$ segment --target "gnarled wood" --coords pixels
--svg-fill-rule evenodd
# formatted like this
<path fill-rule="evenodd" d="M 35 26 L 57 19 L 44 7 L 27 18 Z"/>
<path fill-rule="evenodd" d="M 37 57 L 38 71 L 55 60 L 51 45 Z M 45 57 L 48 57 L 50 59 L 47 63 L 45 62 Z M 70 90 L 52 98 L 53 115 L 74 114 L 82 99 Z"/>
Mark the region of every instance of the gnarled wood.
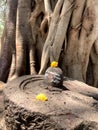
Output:
<path fill-rule="evenodd" d="M 33 46 L 32 48 L 33 45 L 34 47 L 33 42 L 30 28 L 29 21 L 31 10 L 31 2 L 30 0 L 26 2 L 25 2 L 22 0 L 20 0 L 18 3 L 17 21 L 16 30 L 16 70 L 15 75 L 17 76 L 21 76 L 21 75 L 26 73 L 26 70 L 27 72 L 28 73 L 29 73 L 29 69 L 28 72 L 26 69 L 28 65 L 29 66 L 30 64 L 30 72 L 31 74 L 35 73 L 35 67 L 34 69 L 35 64 L 34 53 L 35 50 Z M 26 57 L 30 58 L 28 59 L 30 60 L 28 64 L 26 62 Z M 29 51 L 29 55 L 28 53 Z"/>
<path fill-rule="evenodd" d="M 27 74 L 34 74 L 36 73 L 43 74 L 52 61 L 54 60 L 59 62 L 59 67 L 62 69 L 65 76 L 82 81 L 88 83 L 97 87 L 98 80 L 96 72 L 98 71 L 97 65 L 98 57 L 97 59 L 98 51 L 98 47 L 97 43 L 98 35 L 98 1 L 96 0 L 59 0 L 30 0 L 24 3 L 24 0 L 18 0 L 17 17 L 16 19 L 17 23 L 14 27 L 14 33 L 16 36 L 16 40 L 14 35 L 13 38 L 14 38 L 13 42 L 14 44 L 11 43 L 12 52 L 11 57 L 12 55 L 12 60 L 11 66 L 9 77 L 9 80 L 19 76 Z M 12 25 L 11 19 L 9 24 Z M 16 17 L 16 13 L 15 15 L 14 17 Z M 8 33 L 7 31 L 7 35 L 9 35 Z M 94 57 L 96 60 L 95 62 Z"/>
<path fill-rule="evenodd" d="M 45 71 L 49 62 L 54 61 L 52 60 L 59 61 L 59 59 L 62 63 L 60 65 L 63 70 L 64 74 L 65 75 L 74 79 L 78 79 L 78 80 L 86 82 L 88 65 L 89 61 L 89 58 L 92 47 L 95 42 L 97 38 L 98 33 L 97 28 L 98 18 L 97 16 L 98 14 L 96 5 L 98 5 L 97 1 L 86 0 L 80 1 L 81 0 L 77 0 L 75 1 L 58 1 L 52 16 L 51 23 L 49 28 L 49 32 L 44 46 L 41 61 L 41 66 L 39 74 L 43 74 Z M 59 3 L 66 2 L 62 4 L 64 5 L 58 4 Z M 60 11 L 60 7 L 62 7 L 61 9 Z M 88 46 L 89 44 L 89 48 Z"/>
<path fill-rule="evenodd" d="M 96 45 L 98 45 L 98 40 L 95 41 L 97 42 L 95 42 L 91 51 L 91 55 L 92 63 L 92 67 L 93 75 L 92 75 L 94 79 L 94 86 L 98 87 L 98 54 Z"/>
<path fill-rule="evenodd" d="M 39 74 L 43 74 L 44 73 L 46 68 L 47 68 L 47 65 L 49 61 L 50 57 L 50 47 L 53 45 L 56 33 L 57 29 L 57 25 L 59 17 L 59 15 L 61 8 L 63 4 L 63 0 L 59 0 L 57 3 L 56 7 L 55 8 L 54 13 L 53 13 L 51 22 L 48 35 L 46 41 L 45 40 L 45 45 L 44 45 L 41 59 L 41 66 Z"/>
<path fill-rule="evenodd" d="M 12 58 L 12 46 L 15 42 L 15 30 L 16 16 L 15 16 L 17 8 L 17 0 L 14 1 L 14 4 L 13 1 L 14 0 L 9 0 L 7 1 L 7 5 L 6 20 L 6 28 L 5 37 L 3 50 L 2 54 L 0 58 L 0 80 L 6 82 L 7 80 L 10 69 L 11 62 Z"/>

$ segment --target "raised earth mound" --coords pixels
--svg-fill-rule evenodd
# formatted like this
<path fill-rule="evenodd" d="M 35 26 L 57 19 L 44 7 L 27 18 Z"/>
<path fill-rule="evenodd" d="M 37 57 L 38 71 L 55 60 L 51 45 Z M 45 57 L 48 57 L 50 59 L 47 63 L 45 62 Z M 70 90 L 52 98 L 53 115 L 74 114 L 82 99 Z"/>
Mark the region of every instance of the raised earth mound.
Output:
<path fill-rule="evenodd" d="M 65 78 L 64 82 L 62 87 L 54 87 L 45 83 L 44 80 L 44 76 L 36 75 L 34 76 L 25 76 L 21 77 L 9 82 L 7 84 L 4 89 L 5 101 L 5 122 L 7 130 L 98 130 L 98 89 L 89 86 L 84 83 L 75 80 L 67 79 Z M 39 93 L 45 94 L 47 98 L 47 100 L 45 101 L 37 100 L 36 97 Z"/>

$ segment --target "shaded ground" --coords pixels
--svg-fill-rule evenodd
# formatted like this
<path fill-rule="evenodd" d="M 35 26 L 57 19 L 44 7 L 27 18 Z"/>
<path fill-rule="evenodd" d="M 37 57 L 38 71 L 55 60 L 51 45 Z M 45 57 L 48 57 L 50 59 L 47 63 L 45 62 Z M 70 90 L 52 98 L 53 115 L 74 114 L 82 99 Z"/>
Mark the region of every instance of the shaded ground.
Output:
<path fill-rule="evenodd" d="M 3 93 L 4 83 L 0 82 L 0 121 L 3 115 L 4 105 L 4 97 Z"/>
<path fill-rule="evenodd" d="M 4 83 L 0 81 L 0 130 L 1 130 L 1 129 L 3 125 L 3 120 L 2 122 L 3 118 L 4 106 L 4 98 L 3 91 L 5 83 L 4 85 Z"/>
<path fill-rule="evenodd" d="M 0 122 L 3 116 L 3 112 L 4 108 L 3 98 L 4 98 L 2 93 L 0 91 Z"/>

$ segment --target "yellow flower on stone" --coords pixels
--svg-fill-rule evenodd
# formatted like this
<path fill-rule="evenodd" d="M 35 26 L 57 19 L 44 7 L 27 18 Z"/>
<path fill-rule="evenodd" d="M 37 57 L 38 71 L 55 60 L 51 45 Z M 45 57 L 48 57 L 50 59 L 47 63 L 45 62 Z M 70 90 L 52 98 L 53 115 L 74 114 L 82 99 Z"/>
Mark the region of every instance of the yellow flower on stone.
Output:
<path fill-rule="evenodd" d="M 58 62 L 54 61 L 51 63 L 51 67 L 57 67 L 58 66 Z"/>
<path fill-rule="evenodd" d="M 38 100 L 43 101 L 47 101 L 48 99 L 46 95 L 42 93 L 41 93 L 37 95 L 36 98 Z"/>

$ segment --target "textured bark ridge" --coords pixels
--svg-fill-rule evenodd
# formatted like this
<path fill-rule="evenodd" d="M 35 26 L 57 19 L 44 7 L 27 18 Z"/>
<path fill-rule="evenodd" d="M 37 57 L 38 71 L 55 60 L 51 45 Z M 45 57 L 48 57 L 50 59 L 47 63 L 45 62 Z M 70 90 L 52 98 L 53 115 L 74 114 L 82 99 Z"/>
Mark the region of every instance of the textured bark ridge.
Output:
<path fill-rule="evenodd" d="M 86 84 L 75 80 L 71 80 L 66 78 L 64 78 L 63 86 L 60 88 L 50 86 L 44 83 L 44 77 L 40 75 L 41 76 L 37 75 L 33 76 L 25 76 L 21 77 L 9 82 L 6 86 L 4 90 L 5 100 L 5 121 L 7 129 L 8 130 L 81 130 L 98 130 L 98 91 L 97 89 L 87 85 Z M 47 101 L 37 101 L 36 96 L 41 93 L 42 93 L 46 95 L 48 99 Z"/>

